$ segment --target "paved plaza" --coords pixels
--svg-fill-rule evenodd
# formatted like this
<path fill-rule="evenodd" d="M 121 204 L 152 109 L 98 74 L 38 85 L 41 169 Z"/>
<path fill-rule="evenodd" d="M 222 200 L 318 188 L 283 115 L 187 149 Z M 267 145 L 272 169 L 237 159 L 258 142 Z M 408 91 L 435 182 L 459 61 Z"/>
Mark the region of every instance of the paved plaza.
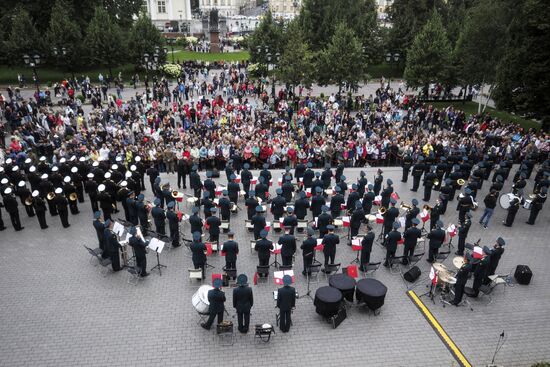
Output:
<path fill-rule="evenodd" d="M 286 334 L 278 332 L 270 344 L 254 344 L 252 332 L 236 335 L 234 346 L 220 346 L 214 330 L 206 331 L 197 325 L 198 317 L 190 301 L 199 284 L 188 282 L 187 268 L 192 267 L 189 249 L 183 247 L 161 253 L 161 262 L 167 265 L 161 276 L 155 271 L 136 286 L 127 283 L 128 274 L 125 270 L 102 277 L 83 245 L 97 247 L 90 204 L 87 196 L 78 216 L 69 216 L 71 227 L 63 230 L 59 218 L 47 216 L 50 229 L 40 230 L 36 218 L 28 218 L 20 206 L 20 213 L 25 230 L 16 234 L 11 226 L 0 234 L 0 366 L 174 366 L 215 365 L 236 366 L 266 365 L 307 366 L 331 365 L 344 366 L 458 366 L 457 362 L 426 320 L 406 294 L 406 287 L 400 276 L 382 267 L 373 276 L 388 287 L 385 304 L 377 317 L 355 306 L 348 310 L 348 317 L 336 330 L 316 314 L 311 300 L 304 298 L 297 300 L 291 331 Z M 442 307 L 441 303 L 432 304 L 426 296 L 421 298 L 473 366 L 481 366 L 490 362 L 500 333 L 504 330 L 507 339 L 495 361 L 500 366 L 528 366 L 537 361 L 550 360 L 550 314 L 548 310 L 550 275 L 547 268 L 550 213 L 545 207 L 534 226 L 525 225 L 528 211 L 521 208 L 511 229 L 500 225 L 506 213 L 498 206 L 488 229 L 484 230 L 477 222 L 483 210 L 482 199 L 490 186 L 486 184 L 477 196 L 482 208 L 475 212 L 468 240 L 472 243 L 481 237 L 481 244 L 492 245 L 498 235 L 506 240 L 505 252 L 496 272 L 503 274 L 513 272 L 517 264 L 528 264 L 535 274 L 530 285 L 498 288 L 492 295 L 494 301 L 488 305 L 488 298 L 472 300 L 473 312 L 465 307 Z M 241 211 L 230 219 L 241 249 L 236 267 L 252 279 L 258 261 L 256 254 L 250 252 L 249 241 L 253 236 L 244 229 L 245 212 Z M 271 281 L 253 287 L 255 301 L 250 323 L 275 323 L 276 308 L 271 293 L 278 287 Z M 410 183 L 400 183 L 401 169 L 386 168 L 383 176 L 393 179 L 395 189 L 406 204 L 411 202 Z M 350 263 L 356 256 L 343 242 L 337 249 L 336 260 L 344 265 Z M 457 222 L 456 201 L 451 202 L 444 218 L 445 224 Z M 210 272 L 220 272 L 225 258 L 214 254 L 208 261 L 216 267 Z M 231 289 L 226 288 L 226 307 L 235 324 Z M 301 295 L 306 292 L 306 279 L 299 274 L 296 278 L 296 288 Z M 382 260 L 385 252 L 379 245 L 373 245 L 372 261 Z M 360 169 L 345 169 L 348 182 L 356 182 Z M 423 279 L 429 272 L 429 265 L 423 258 L 419 264 Z M 167 180 L 175 187 L 175 175 L 161 174 L 163 182 Z M 300 249 L 295 262 L 296 271 L 303 269 Z M 189 223 L 182 223 L 182 232 L 189 239 Z M 312 290 L 327 283 L 322 273 L 319 284 L 312 284 Z M 148 267 L 156 265 L 153 253 L 148 254 Z M 418 294 L 426 292 L 425 282 L 414 289 Z M 373 180 L 375 168 L 367 168 L 367 177 Z M 151 199 L 151 189 L 147 181 L 146 199 Z M 280 177 L 282 170 L 273 170 L 274 179 Z M 502 192 L 509 192 L 511 182 L 507 182 Z M 215 182 L 225 184 L 224 174 Z M 533 182 L 529 182 L 526 192 L 531 192 Z M 271 232 L 270 238 L 277 241 L 278 235 Z M 452 256 L 445 262 L 450 268 Z"/>

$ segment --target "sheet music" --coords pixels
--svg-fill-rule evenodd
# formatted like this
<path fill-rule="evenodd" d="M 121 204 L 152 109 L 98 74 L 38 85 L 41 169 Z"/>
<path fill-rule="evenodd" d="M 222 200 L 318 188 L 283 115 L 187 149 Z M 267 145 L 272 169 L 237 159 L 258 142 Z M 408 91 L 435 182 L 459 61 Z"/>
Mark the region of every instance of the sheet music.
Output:
<path fill-rule="evenodd" d="M 164 242 L 159 240 L 156 238 L 152 238 L 149 243 L 148 247 L 154 251 L 160 254 L 162 251 L 165 245 L 165 243 Z"/>
<path fill-rule="evenodd" d="M 119 237 L 123 237 L 122 236 L 125 230 L 124 226 L 118 222 L 115 221 L 113 225 L 113 232 L 116 233 Z"/>
<path fill-rule="evenodd" d="M 145 239 L 142 232 L 140 227 L 136 227 L 136 233 L 137 237 L 141 239 L 141 240 L 145 242 Z"/>

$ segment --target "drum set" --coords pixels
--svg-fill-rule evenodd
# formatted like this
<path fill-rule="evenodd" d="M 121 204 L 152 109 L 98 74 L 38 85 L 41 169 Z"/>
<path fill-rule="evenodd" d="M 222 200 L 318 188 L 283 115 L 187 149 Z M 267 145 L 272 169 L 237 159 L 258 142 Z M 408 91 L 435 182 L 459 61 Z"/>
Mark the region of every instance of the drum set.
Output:
<path fill-rule="evenodd" d="M 430 277 L 431 281 L 430 290 L 421 296 L 427 295 L 435 305 L 435 298 L 438 293 L 439 296 L 439 300 L 444 307 L 451 304 L 455 297 L 454 286 L 457 282 L 456 275 L 456 271 L 441 263 L 434 262 L 430 271 Z M 459 269 L 464 265 L 464 258 L 460 256 L 455 256 L 452 261 L 453 268 Z M 466 304 L 473 311 L 471 305 L 467 299 L 463 298 L 462 302 Z"/>

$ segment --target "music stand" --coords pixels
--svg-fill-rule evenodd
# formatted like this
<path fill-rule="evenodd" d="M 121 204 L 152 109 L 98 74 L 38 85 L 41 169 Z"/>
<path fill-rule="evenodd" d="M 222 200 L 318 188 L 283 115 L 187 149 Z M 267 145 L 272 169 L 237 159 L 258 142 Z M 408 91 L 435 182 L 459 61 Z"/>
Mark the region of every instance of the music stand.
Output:
<path fill-rule="evenodd" d="M 352 250 L 356 252 L 356 258 L 351 261 L 350 264 L 356 263 L 359 264 L 360 262 L 359 256 L 362 248 L 361 241 L 362 241 L 362 237 L 358 236 L 351 240 L 351 244 Z M 353 241 L 358 241 L 358 243 L 354 244 Z"/>
<path fill-rule="evenodd" d="M 306 269 L 307 286 L 307 290 L 306 293 L 298 297 L 298 299 L 305 298 L 305 297 L 309 298 L 312 302 L 314 301 L 313 297 L 311 295 L 310 285 L 311 273 L 311 267 L 313 266 L 313 262 L 312 264 L 307 266 Z"/>
<path fill-rule="evenodd" d="M 167 268 L 167 266 L 160 263 L 159 255 L 162 251 L 166 243 L 156 238 L 152 238 L 148 246 L 151 249 L 156 252 L 157 263 L 150 271 L 157 269 L 159 270 L 159 275 L 161 276 L 162 275 L 161 270 L 163 268 Z"/>
<path fill-rule="evenodd" d="M 271 252 L 273 252 L 275 256 L 275 260 L 268 266 L 273 266 L 278 269 L 281 264 L 278 262 L 277 257 L 278 255 L 281 251 L 282 245 L 275 243 L 274 246 L 274 250 Z"/>

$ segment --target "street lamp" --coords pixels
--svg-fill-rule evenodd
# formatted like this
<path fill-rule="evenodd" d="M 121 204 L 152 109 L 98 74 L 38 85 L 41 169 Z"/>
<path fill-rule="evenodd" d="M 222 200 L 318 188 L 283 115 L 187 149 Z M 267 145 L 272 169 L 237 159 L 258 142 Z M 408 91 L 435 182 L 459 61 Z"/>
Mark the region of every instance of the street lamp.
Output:
<path fill-rule="evenodd" d="M 395 53 L 389 52 L 386 55 L 386 63 L 387 61 L 390 65 L 390 72 L 392 68 L 391 65 L 393 64 L 397 64 L 399 60 L 400 56 L 400 54 L 396 52 Z M 388 82 L 388 87 L 390 86 L 390 82 Z M 389 81 L 391 81 L 391 77 L 390 76 Z"/>
<path fill-rule="evenodd" d="M 23 56 L 24 62 L 25 64 L 33 69 L 33 79 L 34 79 L 37 92 L 40 92 L 39 85 L 39 81 L 37 71 L 37 65 L 39 65 L 41 60 L 41 58 L 39 54 L 34 54 L 32 57 L 26 54 Z"/>
<path fill-rule="evenodd" d="M 172 63 L 174 63 L 174 44 L 176 43 L 176 39 L 174 38 L 167 38 L 166 41 L 169 46 L 170 44 L 172 56 Z"/>

